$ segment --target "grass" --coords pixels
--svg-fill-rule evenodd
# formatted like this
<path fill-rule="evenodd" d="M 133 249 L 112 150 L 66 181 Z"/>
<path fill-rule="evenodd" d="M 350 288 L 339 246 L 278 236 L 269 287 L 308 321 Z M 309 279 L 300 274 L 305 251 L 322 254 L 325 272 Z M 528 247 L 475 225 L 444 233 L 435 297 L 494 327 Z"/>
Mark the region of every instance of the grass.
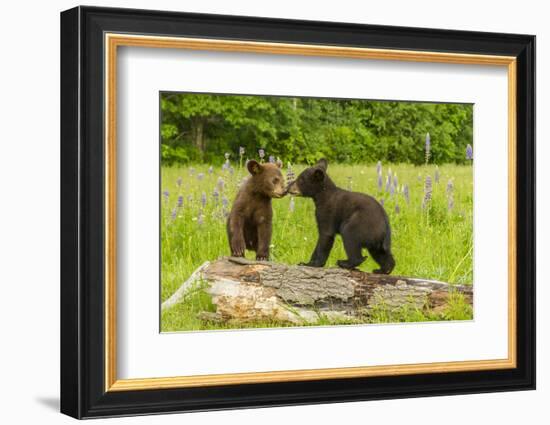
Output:
<path fill-rule="evenodd" d="M 379 191 L 376 165 L 349 165 L 329 164 L 328 173 L 339 186 L 366 193 L 383 200 L 392 228 L 392 249 L 397 263 L 393 274 L 418 277 L 471 285 L 473 269 L 473 175 L 471 166 L 443 165 L 439 167 L 439 182 L 435 182 L 436 167 L 432 165 L 418 166 L 399 164 L 384 164 L 382 172 L 384 187 Z M 225 215 L 230 209 L 240 181 L 247 176 L 246 169 L 236 166 L 233 172 L 215 166 L 210 174 L 208 164 L 182 167 L 162 167 L 161 222 L 161 299 L 165 301 L 205 260 L 213 260 L 229 253 L 225 227 Z M 287 197 L 273 201 L 274 215 L 271 260 L 293 265 L 308 260 L 315 245 L 317 237 L 313 203 L 310 199 Z M 171 331 L 234 328 L 242 325 L 222 325 L 201 320 L 196 315 L 201 311 L 215 311 L 208 295 L 199 287 L 182 302 L 162 313 L 162 331 Z M 436 317 L 428 312 L 416 311 L 389 312 L 375 311 L 368 320 L 375 323 L 432 320 L 460 320 L 473 318 L 471 309 L 458 294 L 452 297 L 447 310 Z M 337 238 L 326 267 L 335 267 L 336 260 L 346 258 L 341 239 Z M 384 190 L 389 170 L 398 177 L 398 190 L 392 195 Z M 425 180 L 428 175 L 432 178 L 432 200 L 423 208 Z M 449 211 L 447 187 L 449 180 L 453 185 L 454 207 Z M 372 271 L 378 265 L 370 258 L 359 267 L 364 271 Z M 264 322 L 245 325 L 255 327 L 274 327 L 282 324 Z M 406 183 L 409 189 L 409 204 L 400 188 Z M 296 175 L 305 167 L 296 165 L 293 170 Z M 253 252 L 247 252 L 247 258 L 253 258 Z M 318 324 L 328 324 L 324 319 Z M 203 196 L 206 200 L 203 208 Z"/>

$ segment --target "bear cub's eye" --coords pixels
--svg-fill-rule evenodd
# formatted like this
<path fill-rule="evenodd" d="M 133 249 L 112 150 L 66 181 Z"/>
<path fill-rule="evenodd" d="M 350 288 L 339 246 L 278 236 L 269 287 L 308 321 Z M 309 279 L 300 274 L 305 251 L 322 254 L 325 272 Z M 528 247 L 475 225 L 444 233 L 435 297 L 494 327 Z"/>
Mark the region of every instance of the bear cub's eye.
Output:
<path fill-rule="evenodd" d="M 274 178 L 272 182 L 274 183 L 272 184 L 278 184 L 279 182 L 279 178 Z"/>

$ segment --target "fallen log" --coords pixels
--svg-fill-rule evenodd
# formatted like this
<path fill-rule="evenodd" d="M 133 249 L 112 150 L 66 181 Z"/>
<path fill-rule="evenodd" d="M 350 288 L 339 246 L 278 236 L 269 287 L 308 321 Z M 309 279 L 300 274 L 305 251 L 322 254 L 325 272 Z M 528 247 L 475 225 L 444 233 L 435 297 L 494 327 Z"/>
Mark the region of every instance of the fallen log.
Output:
<path fill-rule="evenodd" d="M 376 309 L 382 308 L 390 312 L 407 308 L 440 312 L 446 308 L 451 292 L 461 293 L 467 303 L 472 304 L 473 290 L 472 285 L 454 285 L 437 281 L 400 276 L 375 274 L 337 268 L 318 268 L 248 260 L 243 258 L 225 257 L 210 263 L 204 263 L 180 288 L 175 294 L 163 303 L 162 309 L 168 308 L 184 299 L 187 290 L 197 282 L 202 282 L 206 291 L 211 295 L 217 312 L 201 312 L 201 317 L 205 320 L 239 322 L 270 321 L 297 324 L 316 324 L 323 318 L 350 323 L 361 323 Z"/>

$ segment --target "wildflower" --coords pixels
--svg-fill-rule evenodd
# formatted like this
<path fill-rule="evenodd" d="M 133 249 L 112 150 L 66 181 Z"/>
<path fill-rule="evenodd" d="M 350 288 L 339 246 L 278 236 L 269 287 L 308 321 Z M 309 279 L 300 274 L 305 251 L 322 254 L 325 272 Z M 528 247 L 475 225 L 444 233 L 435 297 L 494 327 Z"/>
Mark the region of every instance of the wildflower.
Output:
<path fill-rule="evenodd" d="M 229 172 L 231 176 L 232 175 L 234 174 L 234 169 L 231 165 L 229 168 Z"/>
<path fill-rule="evenodd" d="M 383 174 L 382 173 L 382 166 L 381 161 L 378 161 L 377 164 L 376 168 L 378 176 L 379 175 Z"/>
<path fill-rule="evenodd" d="M 181 195 L 179 196 L 178 197 L 177 202 L 177 206 L 178 208 L 182 208 L 183 204 L 183 196 Z"/>
<path fill-rule="evenodd" d="M 226 161 L 226 163 L 229 159 L 230 155 L 231 154 L 227 152 L 224 154 Z"/>
<path fill-rule="evenodd" d="M 392 198 L 394 194 L 395 190 L 395 188 L 391 183 L 390 186 L 390 198 Z"/>
<path fill-rule="evenodd" d="M 203 209 L 206 205 L 207 200 L 207 196 L 205 192 L 202 192 L 201 197 L 201 203 Z"/>
<path fill-rule="evenodd" d="M 224 195 L 222 198 L 222 206 L 225 208 L 227 208 L 229 204 L 229 202 L 228 198 Z"/>
<path fill-rule="evenodd" d="M 275 157 L 272 155 L 270 155 L 268 159 L 269 163 L 275 163 Z"/>
<path fill-rule="evenodd" d="M 473 160 L 473 149 L 471 145 L 469 143 L 466 148 L 466 159 L 469 160 Z"/>
<path fill-rule="evenodd" d="M 223 191 L 224 187 L 224 183 L 225 185 L 223 178 L 219 177 L 217 181 L 217 185 L 220 191 Z"/>
<path fill-rule="evenodd" d="M 265 150 L 261 148 L 260 150 L 259 148 L 258 154 L 259 152 L 259 156 L 262 160 L 265 156 Z"/>
<path fill-rule="evenodd" d="M 394 173 L 393 181 L 393 185 L 395 186 L 396 189 L 398 186 L 398 182 L 397 173 Z"/>
<path fill-rule="evenodd" d="M 213 173 L 213 168 L 211 165 L 208 169 L 208 173 L 211 174 Z"/>
<path fill-rule="evenodd" d="M 287 166 L 287 170 L 286 177 L 287 182 L 289 183 L 293 182 L 295 178 L 295 174 L 293 170 L 290 161 Z"/>
<path fill-rule="evenodd" d="M 448 211 L 451 212 L 454 208 L 454 197 L 452 193 L 448 196 Z"/>
<path fill-rule="evenodd" d="M 432 193 L 432 181 L 431 176 L 427 176 L 425 181 L 424 196 L 422 206 L 423 209 L 427 207 L 428 203 L 431 201 Z"/>
<path fill-rule="evenodd" d="M 453 192 L 454 188 L 452 179 L 449 179 L 446 189 L 448 201 L 448 211 L 452 211 L 454 208 L 454 197 Z"/>
<path fill-rule="evenodd" d="M 294 212 L 295 208 L 295 204 L 294 197 L 291 197 L 289 205 L 289 208 L 290 212 Z"/>
<path fill-rule="evenodd" d="M 382 175 L 380 174 L 378 174 L 378 180 L 377 184 L 378 186 L 378 190 L 381 191 L 383 186 L 383 182 Z"/>
<path fill-rule="evenodd" d="M 447 184 L 446 191 L 448 194 L 452 194 L 454 187 L 452 179 L 449 179 Z"/>
<path fill-rule="evenodd" d="M 385 188 L 386 192 L 389 192 L 391 184 L 392 184 L 391 177 L 392 176 L 388 175 L 386 181 L 386 186 Z"/>
<path fill-rule="evenodd" d="M 179 187 L 177 188 L 181 187 L 182 183 L 182 177 L 178 177 L 176 181 L 176 185 Z"/>
<path fill-rule="evenodd" d="M 174 221 L 177 217 L 178 210 L 176 206 L 172 211 L 171 214 L 171 220 Z"/>
<path fill-rule="evenodd" d="M 431 143 L 429 131 L 427 134 L 426 132 L 425 145 L 425 154 L 426 164 L 429 162 L 430 156 Z"/>
<path fill-rule="evenodd" d="M 437 165 L 436 167 L 435 173 L 434 177 L 435 183 L 439 183 L 440 178 L 439 169 Z"/>
<path fill-rule="evenodd" d="M 167 202 L 169 198 L 169 192 L 170 191 L 167 190 L 163 191 L 163 195 L 165 202 Z"/>
<path fill-rule="evenodd" d="M 409 190 L 408 184 L 405 184 L 403 188 L 403 194 L 407 204 L 409 204 L 410 203 Z"/>
<path fill-rule="evenodd" d="M 197 175 L 197 179 L 200 181 L 202 181 L 204 178 L 204 173 L 200 173 Z"/>
<path fill-rule="evenodd" d="M 228 170 L 230 167 L 230 163 L 228 159 L 226 159 L 226 160 L 222 166 L 222 170 Z"/>
<path fill-rule="evenodd" d="M 245 152 L 245 148 L 241 146 L 239 148 L 239 153 L 240 157 L 244 156 Z"/>
<path fill-rule="evenodd" d="M 217 206 L 219 199 L 219 193 L 217 189 L 215 188 L 213 192 L 213 196 L 216 204 Z"/>
<path fill-rule="evenodd" d="M 201 226 L 202 226 L 204 222 L 204 216 L 201 211 L 198 216 L 197 221 L 200 227 Z"/>

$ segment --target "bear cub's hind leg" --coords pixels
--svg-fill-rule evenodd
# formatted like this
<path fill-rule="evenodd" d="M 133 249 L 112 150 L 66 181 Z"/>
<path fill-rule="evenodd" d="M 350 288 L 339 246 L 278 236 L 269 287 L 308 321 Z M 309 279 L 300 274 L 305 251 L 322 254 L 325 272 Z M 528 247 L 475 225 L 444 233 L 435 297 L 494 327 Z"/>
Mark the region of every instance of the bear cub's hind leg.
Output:
<path fill-rule="evenodd" d="M 343 245 L 348 258 L 345 260 L 338 260 L 337 265 L 342 268 L 348 269 L 352 269 L 358 267 L 367 257 L 362 256 L 362 244 L 360 239 L 354 234 L 350 231 L 346 231 L 342 232 Z"/>

